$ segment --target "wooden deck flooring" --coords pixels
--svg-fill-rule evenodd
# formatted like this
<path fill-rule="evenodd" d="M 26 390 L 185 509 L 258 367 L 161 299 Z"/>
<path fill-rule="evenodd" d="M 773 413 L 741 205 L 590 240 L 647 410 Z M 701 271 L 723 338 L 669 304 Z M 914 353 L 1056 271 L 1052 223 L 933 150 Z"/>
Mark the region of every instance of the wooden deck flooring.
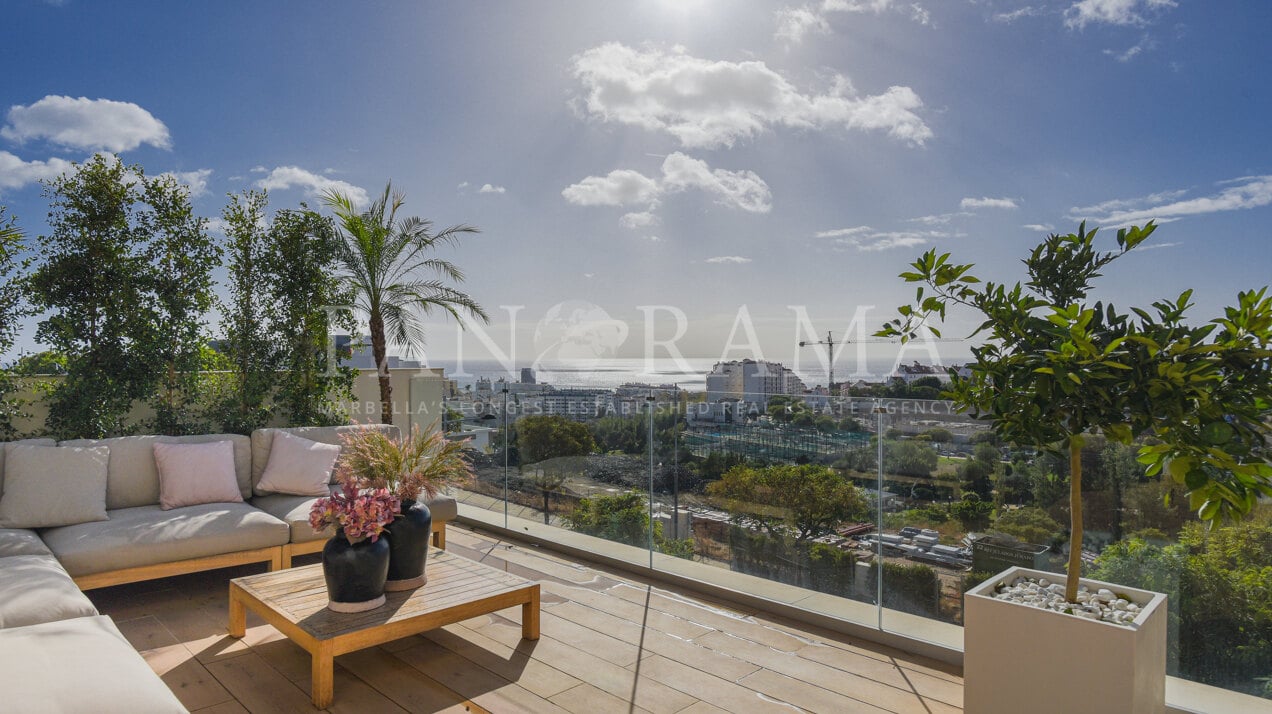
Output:
<path fill-rule="evenodd" d="M 632 576 L 574 562 L 545 550 L 507 542 L 455 526 L 448 531 L 448 550 L 543 583 L 542 639 L 522 642 L 519 607 L 336 658 L 334 712 L 575 712 L 639 712 L 701 714 L 716 712 L 881 712 L 939 714 L 961 711 L 962 679 L 955 667 L 709 600 L 691 592 L 647 585 Z M 247 637 L 240 641 L 226 635 L 228 579 L 261 570 L 258 565 L 90 591 L 89 596 L 118 626 L 189 710 L 209 714 L 285 712 L 311 713 L 308 654 L 249 613 Z"/>

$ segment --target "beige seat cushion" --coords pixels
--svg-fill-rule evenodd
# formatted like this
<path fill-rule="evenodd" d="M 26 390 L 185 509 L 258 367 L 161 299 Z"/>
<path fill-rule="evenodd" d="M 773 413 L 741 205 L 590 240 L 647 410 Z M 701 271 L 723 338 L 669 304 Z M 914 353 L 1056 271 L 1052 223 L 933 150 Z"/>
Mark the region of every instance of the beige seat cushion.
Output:
<path fill-rule="evenodd" d="M 205 443 L 215 441 L 231 441 L 234 445 L 235 472 L 241 496 L 245 499 L 251 496 L 251 440 L 247 436 L 231 434 L 209 434 L 177 437 L 151 435 L 122 437 L 97 440 L 73 440 L 60 442 L 60 446 L 91 446 L 104 445 L 110 447 L 106 497 L 106 509 L 121 509 L 158 504 L 160 497 L 159 476 L 152 447 L 156 443 Z"/>
<path fill-rule="evenodd" d="M 252 505 L 288 524 L 290 531 L 290 543 L 302 543 L 317 540 L 325 540 L 334 535 L 334 527 L 329 527 L 320 532 L 315 532 L 308 523 L 309 512 L 317 498 L 282 494 L 273 494 L 252 498 Z"/>
<path fill-rule="evenodd" d="M 0 496 L 0 528 L 33 528 L 63 526 L 107 519 L 105 501 L 109 450 L 104 447 L 62 447 L 21 444 L 8 444 L 4 446 L 7 474 L 3 492 Z"/>
<path fill-rule="evenodd" d="M 272 494 L 251 499 L 252 505 L 287 523 L 290 529 L 292 543 L 300 543 L 329 538 L 334 534 L 334 527 L 316 533 L 308 523 L 309 513 L 316 498 Z M 457 504 L 454 497 L 440 495 L 427 502 L 434 524 L 450 522 L 457 516 Z"/>
<path fill-rule="evenodd" d="M 214 503 L 164 511 L 157 505 L 109 511 L 110 520 L 44 530 L 40 535 L 71 575 L 76 577 L 90 574 L 282 545 L 288 542 L 289 530 L 286 523 L 245 503 Z"/>
<path fill-rule="evenodd" d="M 68 574 L 52 555 L 18 555 L 0 559 L 0 628 L 19 627 L 77 617 L 93 616 L 99 614 L 90 600 L 82 593 Z"/>
<path fill-rule="evenodd" d="M 34 530 L 24 529 L 0 529 L 0 558 L 19 555 L 49 555 L 50 551 Z"/>
<path fill-rule="evenodd" d="M 86 712 L 120 712 L 158 714 L 187 712 L 171 691 L 127 641 L 107 616 L 93 616 L 0 630 L 0 685 L 4 710 L 26 714 L 66 714 Z"/>
<path fill-rule="evenodd" d="M 268 463 L 272 448 L 274 435 L 280 432 L 286 432 L 311 441 L 327 444 L 342 445 L 342 435 L 349 432 L 364 429 L 375 429 L 383 432 L 392 438 L 399 438 L 401 432 L 396 426 L 380 424 L 366 424 L 364 425 L 349 425 L 326 427 L 298 427 L 283 429 L 268 428 L 254 431 L 251 437 L 251 481 L 255 495 L 260 496 L 267 495 L 267 491 L 261 489 L 259 485 Z M 334 483 L 339 468 L 333 470 L 331 479 Z"/>
<path fill-rule="evenodd" d="M 0 493 L 3 493 L 5 465 L 4 444 L 8 443 L 15 444 L 40 445 L 43 446 L 57 446 L 56 440 L 45 438 L 38 438 L 36 439 L 29 439 L 0 443 Z"/>

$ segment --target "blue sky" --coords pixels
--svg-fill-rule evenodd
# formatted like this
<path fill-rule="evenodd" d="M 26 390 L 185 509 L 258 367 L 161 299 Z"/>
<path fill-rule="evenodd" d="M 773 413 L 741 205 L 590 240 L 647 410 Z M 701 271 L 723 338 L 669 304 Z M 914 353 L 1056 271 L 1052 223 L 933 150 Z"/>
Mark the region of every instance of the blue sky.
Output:
<path fill-rule="evenodd" d="M 1103 297 L 1139 305 L 1195 287 L 1198 321 L 1215 315 L 1243 288 L 1265 286 L 1272 266 L 1272 143 L 1269 139 L 1272 5 L 1264 0 L 814 0 L 772 3 L 707 0 L 608 2 L 336 3 L 100 3 L 6 2 L 0 113 L 0 198 L 33 238 L 43 232 L 46 204 L 35 181 L 103 149 L 191 183 L 197 210 L 215 220 L 229 192 L 267 186 L 273 208 L 291 207 L 329 185 L 374 194 L 390 179 L 407 194 L 407 210 L 441 224 L 469 222 L 484 232 L 446 255 L 468 270 L 467 288 L 496 318 L 487 330 L 500 349 L 532 353 L 553 326 L 542 322 L 554 305 L 596 306 L 584 320 L 613 319 L 625 337 L 616 354 L 641 356 L 650 313 L 655 338 L 672 338 L 674 312 L 639 308 L 664 304 L 682 310 L 690 327 L 675 345 L 687 356 L 715 357 L 748 340 L 737 314 L 743 304 L 764 357 L 792 362 L 800 305 L 817 332 L 841 331 L 860 313 L 871 330 L 912 294 L 894 276 L 928 246 L 950 251 L 988 277 L 1015 280 L 1023 252 L 1050 230 L 1070 232 L 1083 217 L 1102 227 L 1162 218 L 1153 248 L 1125 259 L 1105 276 Z M 453 355 L 457 330 L 441 322 L 430 329 L 430 357 Z M 503 305 L 520 305 L 513 334 Z M 465 354 L 483 356 L 481 342 L 469 336 Z M 35 348 L 28 329 L 20 348 Z"/>

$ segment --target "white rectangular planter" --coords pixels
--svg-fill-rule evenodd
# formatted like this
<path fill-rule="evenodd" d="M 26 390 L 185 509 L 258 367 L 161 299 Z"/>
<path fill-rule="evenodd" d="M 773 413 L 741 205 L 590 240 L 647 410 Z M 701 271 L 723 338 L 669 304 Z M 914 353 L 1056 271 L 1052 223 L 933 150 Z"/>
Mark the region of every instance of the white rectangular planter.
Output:
<path fill-rule="evenodd" d="M 1166 595 L 1087 579 L 1080 581 L 1093 592 L 1102 587 L 1124 595 L 1143 608 L 1131 626 L 1113 624 L 992 598 L 995 586 L 1025 576 L 1062 582 L 1066 576 L 1014 566 L 966 592 L 964 602 L 964 710 L 970 714 L 1070 714 L 1160 714 L 1165 711 L 1165 685 L 1167 624 Z"/>

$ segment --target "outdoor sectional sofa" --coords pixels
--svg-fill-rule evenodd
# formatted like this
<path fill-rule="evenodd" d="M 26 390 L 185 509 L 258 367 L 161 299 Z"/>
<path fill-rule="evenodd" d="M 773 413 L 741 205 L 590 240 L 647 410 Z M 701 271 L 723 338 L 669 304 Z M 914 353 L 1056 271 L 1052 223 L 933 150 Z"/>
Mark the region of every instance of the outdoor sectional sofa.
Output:
<path fill-rule="evenodd" d="M 398 436 L 397 427 L 377 425 L 257 430 L 251 437 L 221 434 L 179 437 L 139 436 L 56 442 L 43 438 L 14 443 L 42 446 L 107 447 L 105 519 L 38 529 L 0 527 L 0 687 L 2 706 L 25 712 L 127 711 L 134 712 L 185 711 L 177 700 L 108 618 L 100 615 L 83 590 L 249 563 L 266 562 L 271 570 L 290 567 L 292 556 L 320 551 L 330 533 L 313 531 L 307 517 L 315 497 L 265 493 L 259 487 L 275 436 L 282 430 L 316 442 L 339 445 L 342 434 L 351 429 L 376 428 Z M 233 444 L 234 466 L 242 503 L 210 503 L 162 510 L 159 477 L 154 455 L 155 443 L 203 443 L 226 440 Z M 431 502 L 435 546 L 445 547 L 445 525 L 457 515 L 455 499 L 441 495 Z M 0 504 L 4 495 L 5 450 L 0 447 Z M 46 497 L 60 498 L 52 488 Z M 56 452 L 26 452 L 56 456 Z"/>

